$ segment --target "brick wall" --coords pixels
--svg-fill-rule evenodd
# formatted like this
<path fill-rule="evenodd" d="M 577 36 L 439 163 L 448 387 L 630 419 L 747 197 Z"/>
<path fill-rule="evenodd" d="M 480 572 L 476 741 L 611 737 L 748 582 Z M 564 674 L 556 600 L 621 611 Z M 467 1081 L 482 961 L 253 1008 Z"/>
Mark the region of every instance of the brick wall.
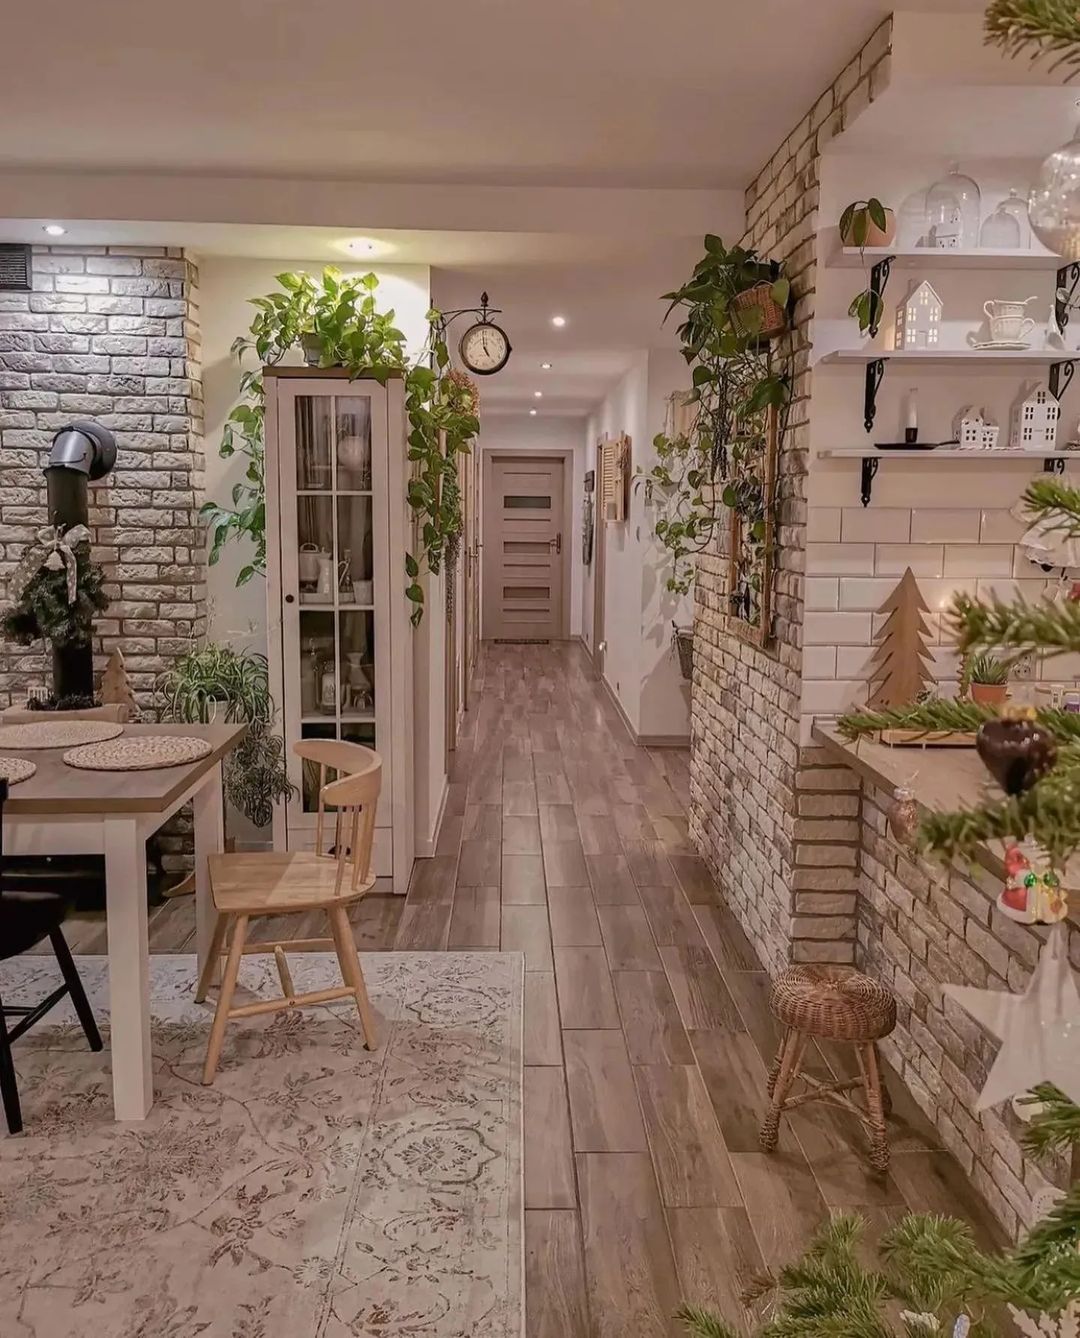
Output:
<path fill-rule="evenodd" d="M 815 235 L 818 224 L 818 171 L 821 149 L 872 100 L 888 80 L 892 21 L 885 22 L 796 126 L 747 190 L 747 230 L 744 241 L 765 256 L 785 261 L 797 296 L 792 342 L 796 374 L 793 408 L 778 470 L 779 510 L 774 643 L 767 653 L 741 642 L 726 631 L 726 559 L 718 548 L 698 560 L 696 587 L 695 683 L 692 696 L 691 835 L 765 963 L 771 967 L 792 959 L 852 960 L 854 931 L 849 919 L 824 916 L 814 895 L 838 890 L 825 871 L 836 867 L 852 883 L 849 851 L 819 827 L 812 800 L 800 814 L 801 767 L 813 768 L 814 756 L 799 757 L 806 519 L 805 481 L 809 443 L 810 355 L 816 274 Z M 843 935 L 832 940 L 818 937 L 826 927 Z M 805 795 L 818 778 L 809 779 Z"/>
<path fill-rule="evenodd" d="M 181 251 L 146 247 L 35 247 L 31 293 L 0 293 L 0 581 L 8 577 L 36 529 L 45 522 L 45 486 L 41 469 L 56 429 L 78 418 L 93 419 L 115 431 L 119 449 L 117 467 L 108 479 L 91 487 L 91 515 L 96 557 L 105 567 L 112 606 L 97 624 L 97 668 L 108 651 L 121 648 L 140 704 L 150 706 L 157 674 L 205 628 L 205 567 L 197 513 L 203 492 L 202 401 L 197 268 Z M 39 644 L 27 650 L 0 644 L 0 706 L 24 699 L 27 685 L 49 683 L 47 654 Z"/>
<path fill-rule="evenodd" d="M 868 785 L 863 793 L 857 964 L 896 992 L 899 1025 L 881 1046 L 884 1054 L 1011 1237 L 1046 1213 L 1046 1203 L 1036 1199 L 1054 1186 L 1067 1184 L 1067 1166 L 1052 1160 L 1037 1163 L 1021 1150 L 1016 1135 L 1020 1126 L 1007 1105 L 976 1115 L 975 1103 L 999 1046 L 959 1005 L 943 997 L 942 981 L 1017 992 L 1027 985 L 1048 930 L 1016 924 L 1000 914 L 994 903 L 1003 883 L 980 868 L 962 872 L 910 856 L 887 835 L 888 795 Z M 1080 930 L 1072 929 L 1071 960 L 1080 963 Z"/>

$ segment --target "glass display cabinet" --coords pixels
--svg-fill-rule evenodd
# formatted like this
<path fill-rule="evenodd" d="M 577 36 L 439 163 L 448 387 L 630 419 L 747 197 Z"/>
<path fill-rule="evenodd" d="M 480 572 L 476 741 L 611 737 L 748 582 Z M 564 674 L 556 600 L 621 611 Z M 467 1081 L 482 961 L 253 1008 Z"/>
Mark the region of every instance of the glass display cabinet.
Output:
<path fill-rule="evenodd" d="M 275 843 L 282 848 L 303 849 L 313 846 L 320 770 L 292 755 L 292 743 L 300 738 L 341 739 L 374 748 L 383 759 L 383 781 L 375 838 L 376 871 L 404 892 L 412 862 L 412 834 L 409 825 L 412 750 L 407 696 L 412 698 L 411 641 L 404 594 L 405 476 L 404 413 L 400 381 L 349 380 L 331 370 L 274 367 L 266 375 L 266 442 L 268 641 L 271 665 L 296 797 L 281 808 L 275 823 Z"/>

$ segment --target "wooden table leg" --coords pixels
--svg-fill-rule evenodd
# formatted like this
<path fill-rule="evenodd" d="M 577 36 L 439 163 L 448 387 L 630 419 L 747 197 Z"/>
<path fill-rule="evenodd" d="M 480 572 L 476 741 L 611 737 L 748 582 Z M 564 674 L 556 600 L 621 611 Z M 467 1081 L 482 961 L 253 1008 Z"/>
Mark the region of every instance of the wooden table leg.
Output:
<path fill-rule="evenodd" d="M 212 900 L 208 866 L 208 859 L 211 854 L 220 854 L 224 849 L 224 821 L 222 783 L 222 768 L 220 762 L 208 772 L 205 780 L 193 796 L 195 884 L 196 943 L 198 974 L 201 976 L 212 948 L 216 917 Z M 218 974 L 216 969 L 213 976 L 208 978 L 208 984 L 217 984 Z"/>
<path fill-rule="evenodd" d="M 115 1119 L 122 1120 L 143 1120 L 154 1104 L 150 1022 L 149 955 L 145 840 L 134 817 L 106 818 L 103 823 L 106 881 L 109 975 L 110 1041 Z"/>

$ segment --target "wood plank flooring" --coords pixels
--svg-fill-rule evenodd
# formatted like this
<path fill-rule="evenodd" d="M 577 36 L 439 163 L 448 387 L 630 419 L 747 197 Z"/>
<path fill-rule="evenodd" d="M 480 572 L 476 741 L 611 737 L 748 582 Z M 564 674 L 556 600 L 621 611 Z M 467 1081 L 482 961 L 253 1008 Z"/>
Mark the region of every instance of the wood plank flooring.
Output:
<path fill-rule="evenodd" d="M 737 1329 L 750 1327 L 739 1294 L 752 1276 L 798 1252 L 831 1211 L 864 1208 L 875 1231 L 908 1208 L 962 1212 L 986 1235 L 994 1231 L 959 1168 L 926 1126 L 893 1128 L 893 1170 L 884 1180 L 868 1173 L 859 1133 L 824 1110 L 785 1124 L 777 1154 L 762 1155 L 756 1142 L 776 1033 L 766 1007 L 768 978 L 687 838 L 688 756 L 683 750 L 644 750 L 632 745 L 579 645 L 485 647 L 455 764 L 437 857 L 418 863 L 407 899 L 371 894 L 353 910 L 354 931 L 362 950 L 506 949 L 525 954 L 525 1147 L 527 1338 L 666 1338 L 680 1332 L 671 1315 L 682 1299 L 716 1305 Z M 188 898 L 152 911 L 152 948 L 159 951 L 192 950 L 193 908 Z M 68 925 L 76 952 L 104 952 L 104 923 L 93 915 Z"/>

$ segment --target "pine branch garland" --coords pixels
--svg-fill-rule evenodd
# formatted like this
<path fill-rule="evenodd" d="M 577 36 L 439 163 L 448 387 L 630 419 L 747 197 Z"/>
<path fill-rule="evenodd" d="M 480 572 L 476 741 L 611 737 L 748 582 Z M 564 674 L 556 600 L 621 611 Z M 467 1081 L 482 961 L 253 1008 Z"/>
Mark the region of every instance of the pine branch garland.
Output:
<path fill-rule="evenodd" d="M 1052 54 L 1057 57 L 1051 69 L 1063 64 L 1073 67 L 1080 63 L 1080 12 L 1074 0 L 994 0 L 987 11 L 985 27 L 987 44 L 998 46 L 1010 58 L 1026 53 L 1034 60 Z"/>

